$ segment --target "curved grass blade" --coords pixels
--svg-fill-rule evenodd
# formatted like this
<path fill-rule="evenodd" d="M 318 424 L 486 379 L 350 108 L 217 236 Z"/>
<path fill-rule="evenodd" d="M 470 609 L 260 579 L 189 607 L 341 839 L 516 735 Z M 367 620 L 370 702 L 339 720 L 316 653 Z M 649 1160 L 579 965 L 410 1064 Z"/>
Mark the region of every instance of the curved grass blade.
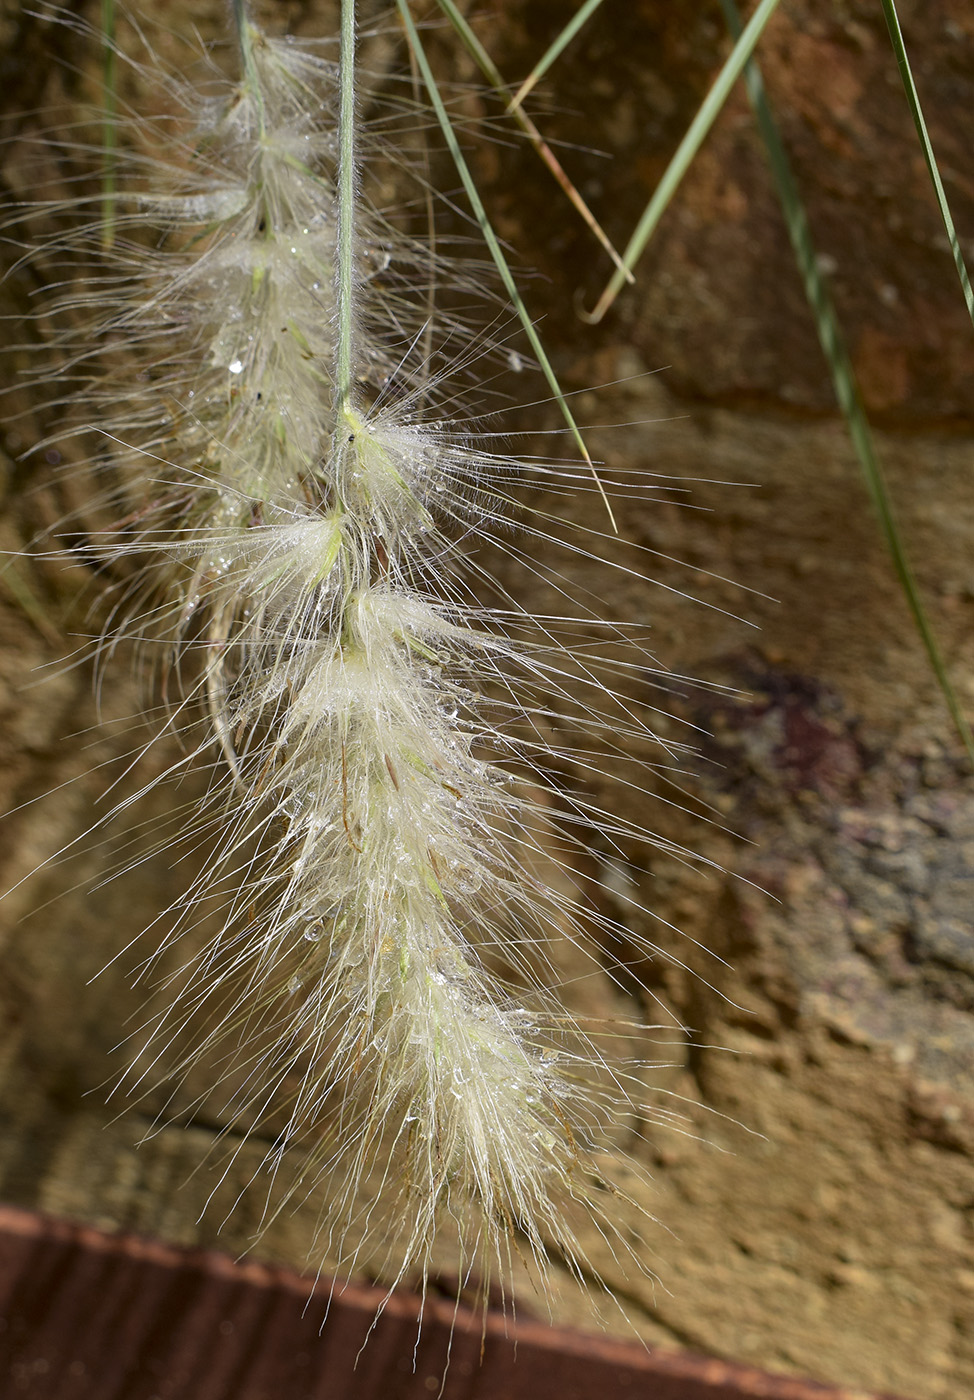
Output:
<path fill-rule="evenodd" d="M 815 250 L 808 219 L 786 151 L 768 101 L 758 65 L 750 60 L 745 68 L 746 86 L 766 149 L 794 251 L 837 397 L 887 544 L 896 573 L 939 686 L 969 758 L 974 764 L 974 738 L 951 681 L 926 610 L 902 539 L 842 329 Z M 730 30 L 735 37 L 741 33 L 741 19 L 734 0 L 720 0 Z"/>
<path fill-rule="evenodd" d="M 586 0 L 578 12 L 559 34 L 532 70 L 510 102 L 510 109 L 513 113 L 520 105 L 531 90 L 600 5 L 603 0 Z"/>
<path fill-rule="evenodd" d="M 666 209 L 753 51 L 765 27 L 777 7 L 779 0 L 762 0 L 738 39 L 663 175 L 623 254 L 625 268 L 631 270 L 640 257 Z M 622 288 L 625 278 L 623 272 L 617 269 L 592 313 L 582 313 L 584 319 L 593 325 L 602 319 Z"/>
<path fill-rule="evenodd" d="M 511 104 L 508 110 L 528 138 L 535 150 L 565 194 L 614 263 L 617 268 L 622 269 L 628 282 L 634 282 L 634 276 L 623 264 L 621 257 L 533 121 L 522 109 Z M 452 0 L 437 0 L 439 6 L 455 29 L 462 43 L 497 93 L 507 101 L 508 86 L 493 60 Z"/>
<path fill-rule="evenodd" d="M 968 272 L 948 204 L 909 62 L 894 0 L 882 0 L 883 9 L 900 73 L 929 174 L 933 185 L 970 318 L 974 325 L 974 297 Z"/>
<path fill-rule="evenodd" d="M 600 494 L 613 529 L 618 534 L 618 527 L 610 504 L 577 424 L 545 351 L 535 326 L 520 295 L 500 242 L 490 222 L 451 121 L 410 10 L 408 0 L 395 0 L 408 40 L 414 53 L 441 130 L 483 236 L 499 274 L 553 395 L 557 401 L 580 454 L 588 466 Z"/>

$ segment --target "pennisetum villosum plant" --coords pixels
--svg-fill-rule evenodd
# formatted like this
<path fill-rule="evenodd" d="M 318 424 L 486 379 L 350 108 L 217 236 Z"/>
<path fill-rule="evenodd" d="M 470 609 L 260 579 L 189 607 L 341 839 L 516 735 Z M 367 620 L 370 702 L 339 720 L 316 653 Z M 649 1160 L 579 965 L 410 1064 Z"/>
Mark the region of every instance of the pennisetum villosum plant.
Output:
<path fill-rule="evenodd" d="M 338 54 L 267 33 L 233 0 L 239 76 L 190 85 L 150 55 L 134 68 L 165 95 L 169 115 L 147 119 L 119 108 L 109 202 L 101 190 L 51 212 L 76 219 L 43 250 L 60 263 L 57 348 L 78 435 L 101 433 L 97 457 L 115 523 L 94 539 L 103 565 L 132 564 L 116 586 L 103 654 L 134 638 L 162 678 L 190 759 L 215 766 L 199 829 L 215 835 L 205 873 L 171 911 L 155 960 L 179 947 L 182 964 L 135 1054 L 134 1085 L 160 1061 L 177 1076 L 207 1054 L 227 1087 L 227 1122 L 276 1124 L 265 1166 L 281 1204 L 328 1181 L 320 1238 L 308 1247 L 348 1265 L 359 1249 L 388 1250 L 390 1282 L 427 1265 L 436 1231 L 450 1227 L 466 1270 L 531 1256 L 543 1275 L 552 1249 L 580 1274 L 579 1209 L 620 1253 L 640 1255 L 616 1228 L 602 1163 L 621 1122 L 644 1113 L 643 1062 L 607 1059 L 607 1037 L 576 1022 L 557 998 L 557 939 L 612 967 L 598 940 L 612 921 L 582 904 L 570 873 L 593 836 L 608 849 L 632 833 L 625 820 L 598 810 L 581 789 L 549 796 L 560 752 L 551 717 L 567 705 L 594 748 L 571 753 L 576 770 L 597 766 L 596 740 L 610 725 L 618 751 L 648 724 L 604 683 L 597 644 L 571 641 L 600 626 L 479 604 L 470 542 L 507 531 L 518 463 L 457 415 L 471 365 L 490 362 L 499 346 L 446 309 L 466 298 L 471 274 L 371 204 L 372 170 L 403 158 L 361 120 L 354 0 L 342 0 Z M 550 465 L 563 490 L 594 489 L 587 465 Z M 199 940 L 197 926 L 219 904 L 216 933 Z M 546 537 L 552 522 L 528 517 L 522 529 Z M 400 4 L 401 27 L 417 37 L 409 5 Z M 404 108 L 407 126 L 426 120 L 415 103 Z"/>

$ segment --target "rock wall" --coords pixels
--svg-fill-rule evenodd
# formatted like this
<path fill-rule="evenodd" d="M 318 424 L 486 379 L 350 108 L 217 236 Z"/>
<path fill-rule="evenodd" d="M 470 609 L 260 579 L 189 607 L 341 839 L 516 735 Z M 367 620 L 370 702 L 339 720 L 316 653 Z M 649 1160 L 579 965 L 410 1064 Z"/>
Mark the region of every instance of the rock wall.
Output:
<path fill-rule="evenodd" d="M 633 674 L 623 682 L 634 702 L 662 707 L 662 737 L 695 736 L 700 756 L 650 790 L 609 797 L 626 816 L 713 863 L 703 875 L 639 842 L 617 857 L 599 849 L 579 873 L 608 912 L 632 923 L 633 947 L 611 950 L 647 989 L 595 989 L 610 1015 L 628 995 L 651 1020 L 663 1009 L 693 1031 L 657 1087 L 683 1097 L 688 1133 L 647 1133 L 655 1189 L 630 1212 L 663 1287 L 621 1277 L 602 1240 L 591 1241 L 592 1260 L 614 1281 L 623 1311 L 646 1338 L 923 1400 L 958 1396 L 974 1379 L 974 783 L 916 637 L 840 423 L 745 96 L 734 96 L 618 307 L 595 329 L 577 320 L 576 295 L 590 306 L 608 271 L 533 155 L 513 144 L 475 154 L 494 218 L 537 278 L 527 288 L 567 387 L 609 386 L 576 399 L 582 419 L 598 424 L 590 445 L 618 489 L 619 540 L 605 533 L 587 555 L 484 556 L 513 594 L 537 612 L 557 611 L 561 571 L 621 621 L 644 623 L 670 682 Z M 167 756 L 159 747 L 125 777 L 140 684 L 118 664 L 101 685 L 104 727 L 97 726 L 90 668 L 57 664 L 81 644 L 93 583 L 72 554 L 15 565 L 0 595 L 4 792 L 3 880 L 9 886 L 64 851 L 4 902 L 0 1188 L 7 1200 L 173 1238 L 245 1248 L 258 1228 L 257 1206 L 229 1207 L 261 1156 L 257 1143 L 243 1147 L 200 1221 L 229 1148 L 216 1111 L 193 1103 L 192 1082 L 168 1123 L 165 1084 L 119 1118 L 104 1098 L 144 995 L 131 983 L 139 952 L 111 961 L 164 908 L 201 856 L 189 846 L 175 857 L 155 850 L 201 785 L 193 780 L 140 811 L 130 874 L 99 889 L 106 851 L 81 843 L 111 779 L 138 787 Z M 973 335 L 944 243 L 877 6 L 847 0 L 790 0 L 772 23 L 759 53 L 878 433 L 878 446 L 918 577 L 962 700 L 974 695 Z M 536 95 L 539 119 L 612 236 L 623 242 L 726 49 L 719 6 L 607 2 Z M 962 0 L 899 7 L 961 236 L 974 232 L 974 187 L 966 122 L 974 94 L 974 15 Z M 52 462 L 17 460 L 45 424 L 29 416 L 7 426 L 7 549 L 66 511 L 71 490 Z M 551 0 L 509 0 L 482 29 L 504 73 L 522 74 L 565 17 Z M 262 1234 L 261 1254 L 302 1263 L 317 1219 L 313 1199 Z M 528 473 L 520 499 L 565 520 L 568 534 L 593 526 L 592 500 L 558 497 Z M 86 78 L 45 69 L 30 100 L 23 75 L 10 89 L 15 109 L 81 94 Z M 22 190 L 33 120 L 13 117 L 5 179 Z M 5 15 L 7 44 L 39 54 L 48 38 L 15 8 Z M 570 1288 L 556 1289 L 555 1317 L 586 1326 L 591 1307 Z M 291 5 L 288 18 L 305 34 L 324 25 L 320 5 Z M 607 797 L 613 758 L 604 783 L 578 768 L 564 780 Z M 511 394 L 544 397 L 527 374 L 511 376 Z M 656 585 L 612 568 L 637 558 Z M 438 59 L 472 77 L 436 33 Z M 550 405 L 529 415 L 532 426 L 557 427 Z M 16 309 L 32 290 L 13 279 L 6 291 Z M 490 98 L 470 98 L 473 116 L 492 113 Z M 646 1235 L 645 1209 L 666 1227 Z"/>

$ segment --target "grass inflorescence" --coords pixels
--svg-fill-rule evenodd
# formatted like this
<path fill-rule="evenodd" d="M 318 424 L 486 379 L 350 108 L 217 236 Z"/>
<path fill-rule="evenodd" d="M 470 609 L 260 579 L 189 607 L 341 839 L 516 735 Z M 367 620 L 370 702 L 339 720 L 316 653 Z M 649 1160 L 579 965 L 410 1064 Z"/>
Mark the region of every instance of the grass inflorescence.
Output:
<path fill-rule="evenodd" d="M 190 756 L 213 772 L 199 830 L 216 834 L 205 872 L 171 909 L 149 966 L 180 964 L 133 1054 L 132 1092 L 161 1064 L 176 1079 L 208 1056 L 224 1086 L 224 1120 L 248 1133 L 273 1123 L 265 1160 L 270 1212 L 326 1183 L 320 1235 L 308 1248 L 346 1267 L 365 1252 L 387 1254 L 386 1279 L 427 1269 L 435 1236 L 446 1226 L 457 1235 L 461 1275 L 531 1257 L 543 1275 L 552 1251 L 580 1276 L 579 1211 L 615 1251 L 646 1263 L 613 1222 L 620 1189 L 606 1184 L 603 1160 L 622 1123 L 644 1118 L 643 1063 L 602 1053 L 611 1036 L 580 1026 L 557 998 L 557 941 L 568 939 L 594 969 L 614 966 L 599 937 L 634 937 L 582 900 L 573 871 L 594 840 L 605 851 L 644 833 L 599 809 L 580 787 L 559 791 L 557 766 L 597 770 L 600 738 L 610 728 L 617 753 L 652 736 L 643 718 L 605 683 L 596 618 L 539 618 L 478 602 L 472 544 L 505 536 L 519 463 L 457 415 L 471 366 L 497 356 L 498 345 L 429 301 L 431 279 L 445 292 L 441 308 L 469 298 L 471 274 L 371 204 L 369 166 L 400 164 L 399 151 L 361 121 L 354 6 L 345 0 L 338 49 L 269 36 L 236 4 L 237 77 L 211 66 L 192 84 L 154 58 L 114 55 L 164 95 L 165 115 L 145 120 L 118 102 L 110 188 L 46 210 L 68 227 L 40 249 L 63 269 L 53 306 L 60 377 L 78 438 L 102 434 L 93 469 L 105 478 L 116 522 L 96 538 L 102 564 L 119 567 L 104 654 L 128 638 L 152 661 Z M 556 490 L 602 492 L 586 461 L 550 467 Z M 562 753 L 553 719 L 567 709 L 581 738 Z M 539 514 L 520 552 L 557 527 Z M 216 905 L 223 909 L 212 934 L 197 931 Z"/>

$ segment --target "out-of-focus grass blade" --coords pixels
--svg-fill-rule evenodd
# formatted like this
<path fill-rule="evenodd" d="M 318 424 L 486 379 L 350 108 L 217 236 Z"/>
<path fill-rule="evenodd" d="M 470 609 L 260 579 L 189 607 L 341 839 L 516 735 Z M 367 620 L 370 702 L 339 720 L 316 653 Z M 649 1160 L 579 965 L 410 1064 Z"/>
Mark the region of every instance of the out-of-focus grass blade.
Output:
<path fill-rule="evenodd" d="M 926 611 L 902 540 L 841 326 L 820 267 L 804 207 L 778 128 L 771 111 L 757 63 L 749 61 L 745 69 L 745 81 L 766 148 L 793 247 L 837 397 L 887 543 L 897 575 L 934 672 L 968 756 L 974 763 L 974 738 L 953 687 Z M 741 19 L 734 0 L 720 0 L 732 35 L 741 33 Z"/>
<path fill-rule="evenodd" d="M 882 0 L 883 8 L 897 62 L 930 177 L 933 184 L 941 215 L 950 245 L 969 315 L 974 324 L 974 295 L 963 255 L 953 222 L 912 74 L 894 0 Z"/>
<path fill-rule="evenodd" d="M 556 38 L 536 64 L 511 101 L 510 108 L 513 112 L 518 108 L 528 94 L 601 3 L 601 0 L 586 0 L 574 17 Z"/>
<path fill-rule="evenodd" d="M 621 257 L 534 123 L 521 108 L 511 106 L 509 111 L 570 201 L 617 267 L 623 270 L 627 280 L 631 283 L 635 280 L 632 273 L 624 269 Z M 453 26 L 465 47 L 495 90 L 506 102 L 508 87 L 493 60 L 452 0 L 437 0 L 438 4 Z"/>
<path fill-rule="evenodd" d="M 102 144 L 102 246 L 108 248 L 113 245 L 115 233 L 117 163 L 117 72 L 116 17 L 114 0 L 102 0 L 101 17 L 103 48 L 103 86 L 104 110 Z"/>
<path fill-rule="evenodd" d="M 624 267 L 631 270 L 637 262 L 745 65 L 780 0 L 762 0 L 744 28 L 662 177 L 623 254 Z M 592 313 L 583 313 L 583 318 L 592 323 L 599 322 L 615 300 L 625 281 L 623 270 L 617 269 Z"/>
<path fill-rule="evenodd" d="M 615 517 L 580 431 L 545 351 L 543 345 L 520 294 L 498 238 L 490 222 L 460 145 L 419 35 L 407 0 L 396 0 L 398 10 L 445 140 L 483 236 L 508 294 L 553 394 L 557 401 L 578 449 L 590 469 L 603 501 L 613 529 L 617 532 Z"/>
<path fill-rule="evenodd" d="M 50 616 L 49 612 L 38 599 L 31 586 L 21 571 L 19 563 L 16 559 L 11 559 L 0 571 L 0 590 L 6 593 L 22 611 L 43 638 L 57 648 L 63 647 L 64 639 L 62 632 Z"/>

